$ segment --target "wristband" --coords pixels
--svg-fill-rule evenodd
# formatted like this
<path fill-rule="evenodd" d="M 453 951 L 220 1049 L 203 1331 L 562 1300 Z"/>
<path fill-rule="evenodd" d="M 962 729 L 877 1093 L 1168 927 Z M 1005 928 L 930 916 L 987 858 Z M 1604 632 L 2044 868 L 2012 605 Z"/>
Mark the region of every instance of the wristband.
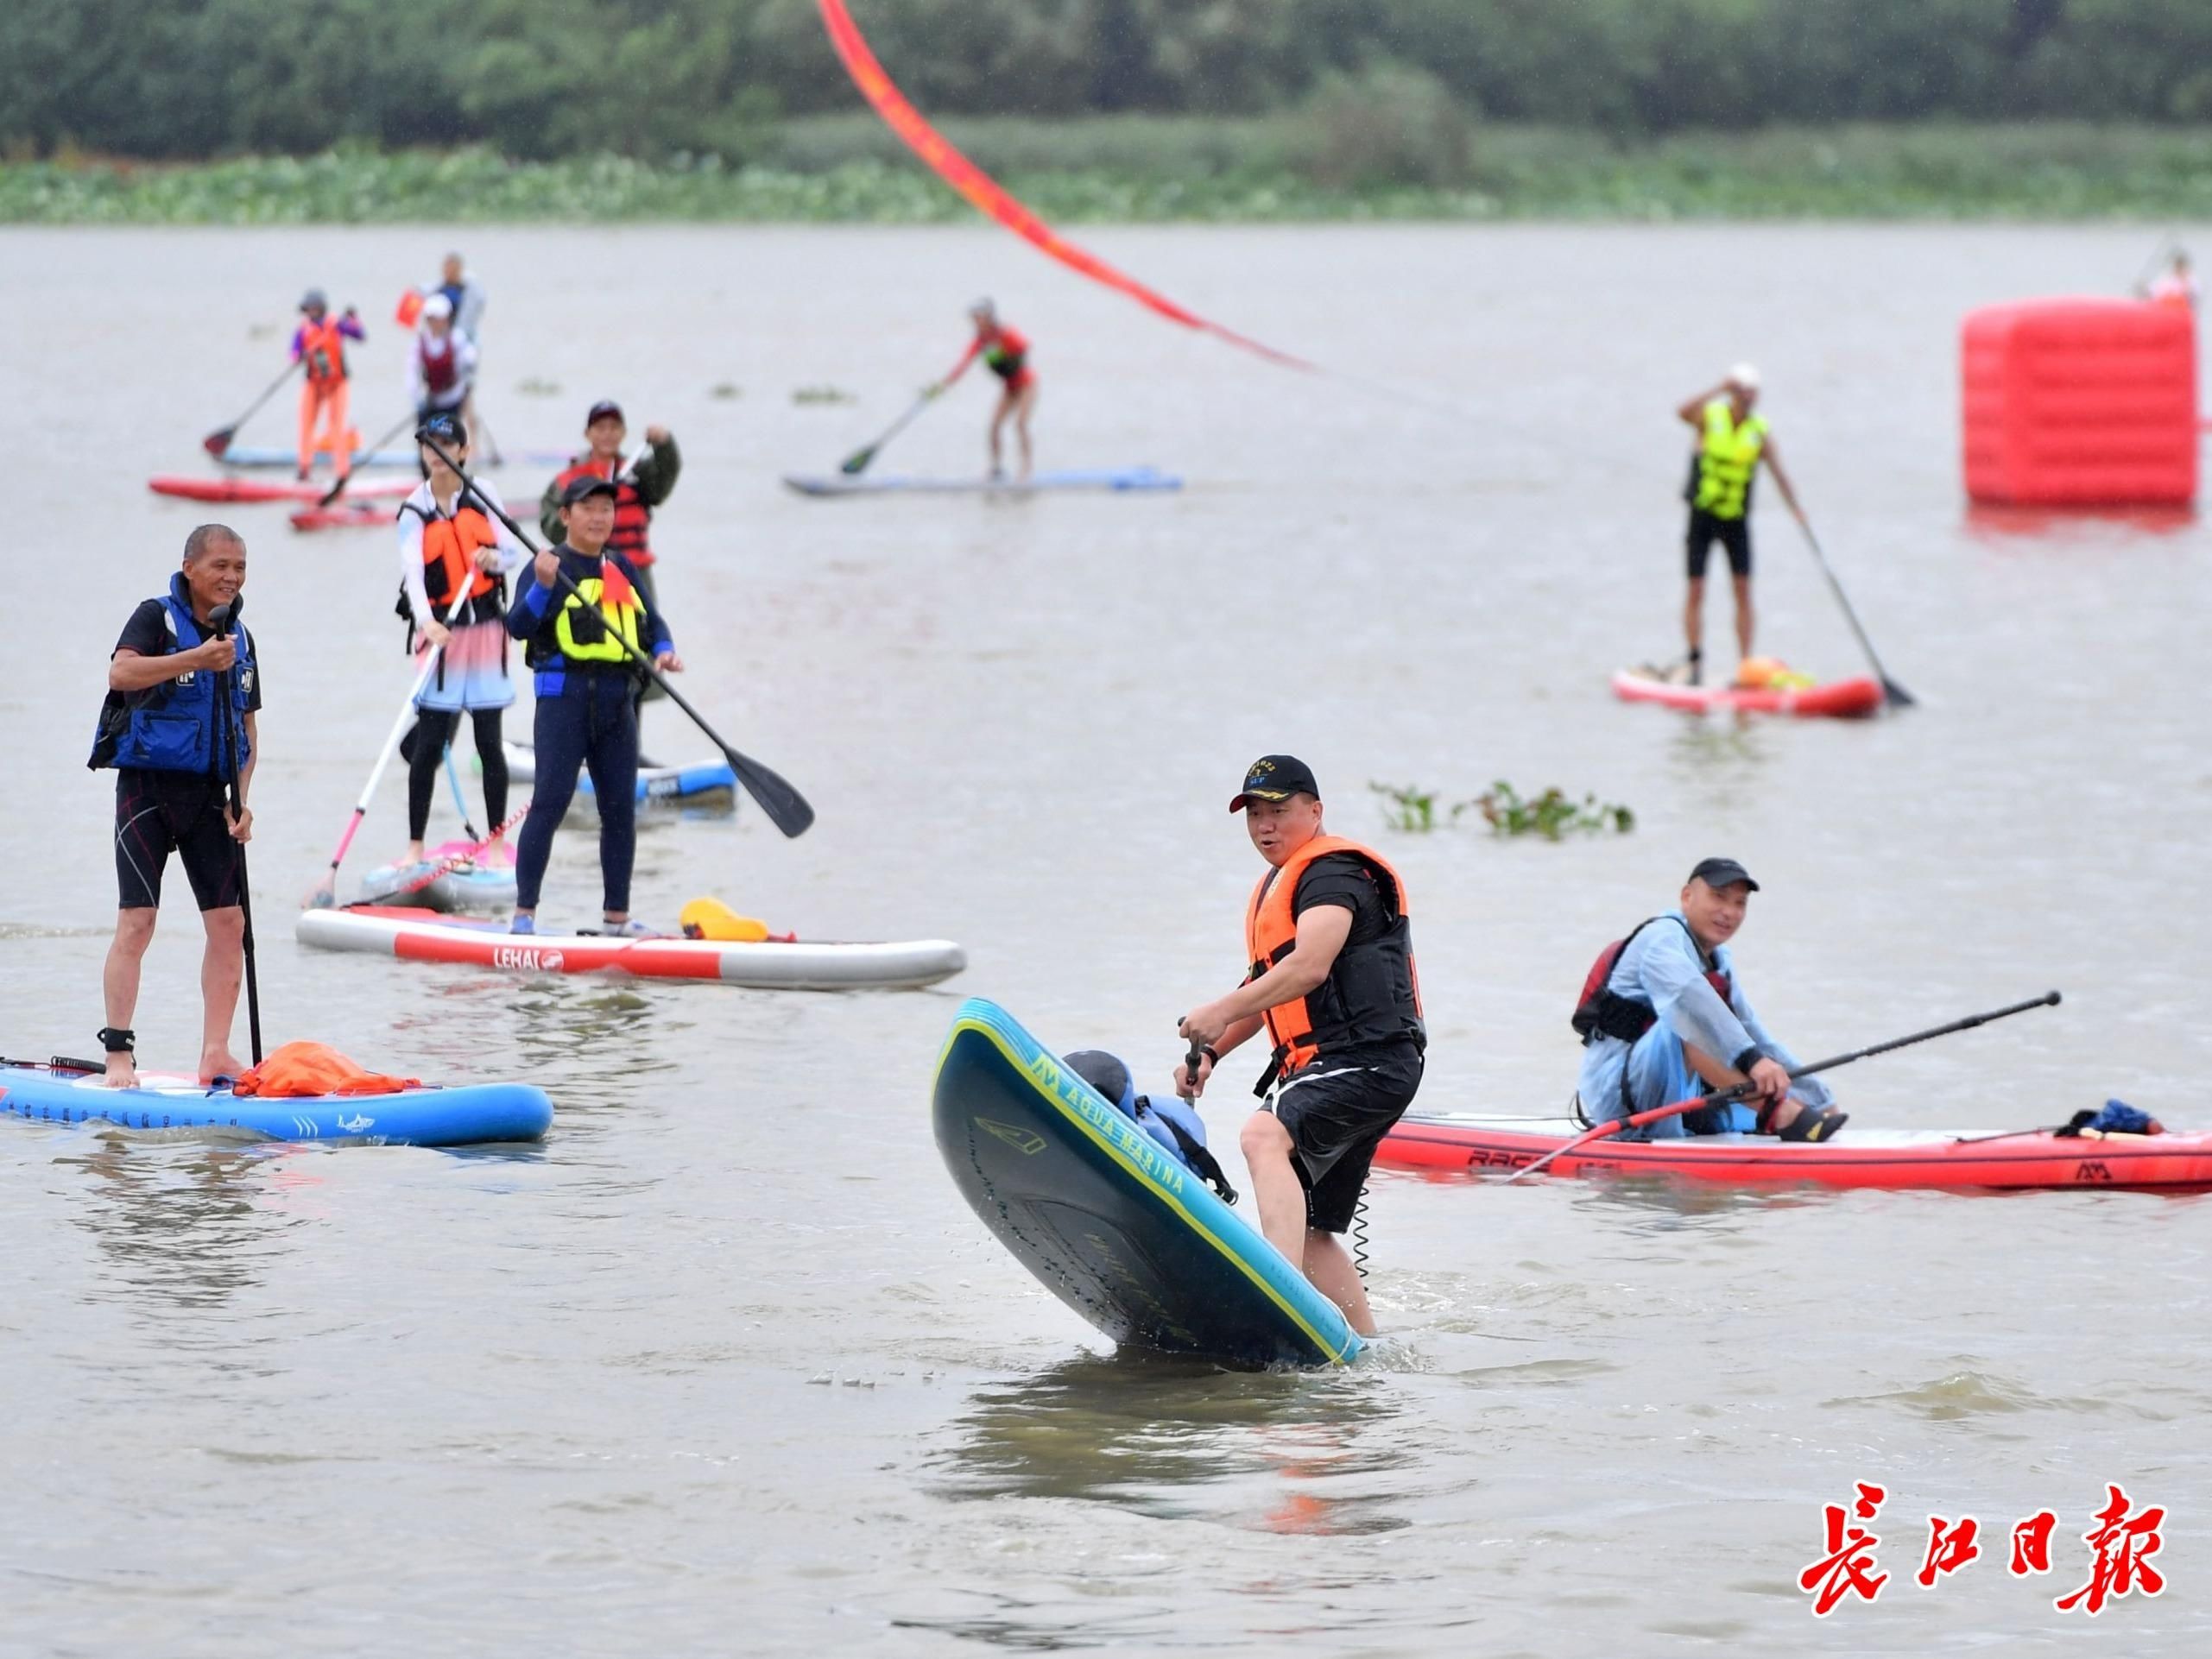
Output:
<path fill-rule="evenodd" d="M 1200 1044 L 1198 1051 L 1209 1063 L 1217 1067 L 1220 1063 L 1220 1054 L 1211 1044 Z"/>
<path fill-rule="evenodd" d="M 1748 1047 L 1739 1055 L 1733 1063 L 1733 1069 L 1747 1076 L 1753 1065 L 1767 1057 L 1760 1047 L 1755 1044 Z"/>

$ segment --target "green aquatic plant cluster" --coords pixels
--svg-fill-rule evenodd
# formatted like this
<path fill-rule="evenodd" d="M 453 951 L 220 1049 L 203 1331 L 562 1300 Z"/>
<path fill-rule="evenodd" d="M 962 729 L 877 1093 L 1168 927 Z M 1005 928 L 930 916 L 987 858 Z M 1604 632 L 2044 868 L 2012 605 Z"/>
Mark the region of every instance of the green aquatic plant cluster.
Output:
<path fill-rule="evenodd" d="M 1070 223 L 1572 219 L 2212 218 L 2212 148 L 2203 129 L 1931 126 L 1766 129 L 1754 133 L 1686 133 L 1626 143 L 1591 131 L 1454 123 L 1434 110 L 1407 131 L 1360 132 L 1356 103 L 1328 100 L 1314 117 L 1220 120 L 1135 115 L 1050 122 L 1002 117 L 945 123 L 951 136 L 1050 221 Z M 682 153 L 654 163 L 609 154 L 520 161 L 481 147 L 440 152 L 343 148 L 315 154 L 151 166 L 79 156 L 0 162 L 0 223 L 231 224 L 543 222 L 967 223 L 975 212 L 869 117 L 793 121 L 746 164 Z"/>
<path fill-rule="evenodd" d="M 1369 789 L 1380 798 L 1387 825 L 1400 833 L 1425 834 L 1441 827 L 1456 826 L 1469 814 L 1479 816 L 1496 836 L 1534 836 L 1556 842 L 1570 834 L 1631 833 L 1635 824 L 1634 811 L 1624 804 L 1599 802 L 1593 792 L 1577 801 L 1555 786 L 1525 798 L 1509 782 L 1501 779 L 1481 797 L 1451 804 L 1439 811 L 1439 793 L 1414 785 L 1395 785 L 1370 781 Z"/>

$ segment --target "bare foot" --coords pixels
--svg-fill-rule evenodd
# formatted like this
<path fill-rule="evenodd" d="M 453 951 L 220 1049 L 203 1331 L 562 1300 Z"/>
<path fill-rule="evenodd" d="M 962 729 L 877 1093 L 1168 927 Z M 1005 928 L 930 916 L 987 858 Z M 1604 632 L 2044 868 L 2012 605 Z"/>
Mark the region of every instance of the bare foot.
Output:
<path fill-rule="evenodd" d="M 134 1088 L 139 1084 L 133 1056 L 128 1051 L 107 1055 L 103 1085 L 111 1088 Z"/>
<path fill-rule="evenodd" d="M 218 1077 L 237 1078 L 248 1069 L 224 1046 L 205 1049 L 200 1060 L 198 1080 L 203 1084 L 212 1084 Z"/>

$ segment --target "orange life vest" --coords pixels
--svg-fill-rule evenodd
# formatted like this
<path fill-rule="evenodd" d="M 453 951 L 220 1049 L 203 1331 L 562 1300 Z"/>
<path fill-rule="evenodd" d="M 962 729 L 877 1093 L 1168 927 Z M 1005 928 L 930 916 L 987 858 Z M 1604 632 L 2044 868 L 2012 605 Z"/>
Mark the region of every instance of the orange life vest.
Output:
<path fill-rule="evenodd" d="M 656 561 L 648 542 L 651 514 L 632 476 L 622 470 L 620 460 L 600 464 L 587 456 L 574 462 L 556 477 L 553 488 L 556 497 L 574 480 L 585 476 L 609 478 L 616 487 L 615 524 L 606 545 L 608 550 L 622 554 L 636 569 L 642 571 Z"/>
<path fill-rule="evenodd" d="M 1369 848 L 1343 837 L 1319 835 L 1298 849 L 1282 866 L 1262 874 L 1248 903 L 1246 924 L 1248 981 L 1256 980 L 1291 954 L 1297 944 L 1294 901 L 1300 875 L 1317 860 L 1338 854 L 1356 857 L 1374 877 L 1394 924 L 1383 938 L 1356 946 L 1348 941 L 1321 987 L 1266 1011 L 1262 1018 L 1274 1050 L 1257 1093 L 1264 1094 L 1279 1077 L 1294 1074 L 1318 1057 L 1346 1046 L 1405 1039 L 1425 1042 L 1416 966 L 1410 944 L 1409 905 L 1403 881 L 1390 864 Z"/>
<path fill-rule="evenodd" d="M 321 322 L 304 321 L 300 330 L 301 356 L 308 382 L 317 387 L 331 385 L 349 377 L 344 352 L 344 338 L 338 320 L 326 314 Z"/>
<path fill-rule="evenodd" d="M 426 593 L 434 605 L 449 606 L 462 581 L 467 580 L 471 600 L 493 592 L 496 584 L 495 576 L 475 567 L 474 555 L 478 550 L 497 545 L 497 534 L 488 518 L 475 506 L 463 505 L 450 517 L 430 517 L 422 515 Z"/>

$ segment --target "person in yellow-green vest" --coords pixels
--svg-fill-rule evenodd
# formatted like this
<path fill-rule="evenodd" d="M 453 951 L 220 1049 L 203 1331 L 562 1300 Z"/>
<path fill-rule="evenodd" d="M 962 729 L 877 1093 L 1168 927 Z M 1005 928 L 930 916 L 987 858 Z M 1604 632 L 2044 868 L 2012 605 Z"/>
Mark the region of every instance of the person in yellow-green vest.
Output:
<path fill-rule="evenodd" d="M 1683 402 L 1678 416 L 1698 434 L 1684 496 L 1691 506 L 1687 533 L 1687 591 L 1684 620 L 1687 649 L 1686 683 L 1701 684 L 1704 580 L 1710 553 L 1716 541 L 1727 552 L 1733 580 L 1739 657 L 1752 655 L 1754 618 L 1751 589 L 1752 559 L 1748 516 L 1754 479 L 1762 463 L 1773 474 L 1787 507 L 1802 526 L 1805 520 L 1764 418 L 1755 413 L 1760 388 L 1759 372 L 1750 363 L 1738 363 L 1722 383 Z"/>

